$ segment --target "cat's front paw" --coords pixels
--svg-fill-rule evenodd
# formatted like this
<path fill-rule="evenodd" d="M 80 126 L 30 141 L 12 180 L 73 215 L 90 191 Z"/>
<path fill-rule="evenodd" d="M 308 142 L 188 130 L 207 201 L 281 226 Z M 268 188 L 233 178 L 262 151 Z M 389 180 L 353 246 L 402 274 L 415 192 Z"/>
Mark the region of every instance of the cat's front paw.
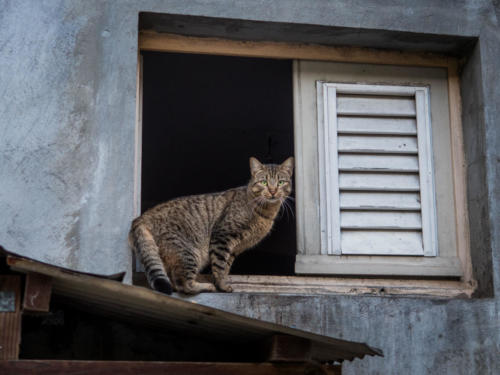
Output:
<path fill-rule="evenodd" d="M 216 285 L 218 290 L 220 291 L 229 293 L 233 291 L 233 288 L 229 284 L 225 282 L 221 282 Z"/>

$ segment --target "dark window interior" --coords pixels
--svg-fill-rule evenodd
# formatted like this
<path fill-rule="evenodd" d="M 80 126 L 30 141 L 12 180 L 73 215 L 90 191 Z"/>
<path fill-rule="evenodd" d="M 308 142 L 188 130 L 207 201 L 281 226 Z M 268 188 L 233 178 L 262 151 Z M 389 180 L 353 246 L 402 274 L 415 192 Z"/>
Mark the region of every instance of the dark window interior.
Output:
<path fill-rule="evenodd" d="M 143 134 L 142 157 L 142 211 L 146 210 L 159 203 L 178 196 L 220 191 L 247 184 L 250 176 L 248 158 L 253 155 L 265 163 L 280 163 L 293 154 L 292 60 L 281 60 L 189 54 L 143 52 Z M 242 254 L 233 265 L 231 274 L 293 275 L 296 250 L 295 217 L 289 213 L 283 211 L 270 236 L 255 248 Z"/>

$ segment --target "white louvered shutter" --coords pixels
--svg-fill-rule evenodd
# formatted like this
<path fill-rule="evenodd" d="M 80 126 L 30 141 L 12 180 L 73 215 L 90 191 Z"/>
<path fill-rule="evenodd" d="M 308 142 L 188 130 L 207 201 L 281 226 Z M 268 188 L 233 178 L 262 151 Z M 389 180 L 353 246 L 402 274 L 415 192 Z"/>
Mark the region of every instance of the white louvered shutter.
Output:
<path fill-rule="evenodd" d="M 428 87 L 343 84 L 317 81 L 320 188 L 321 254 L 437 256 L 437 235 L 432 160 L 431 121 L 429 111 Z"/>

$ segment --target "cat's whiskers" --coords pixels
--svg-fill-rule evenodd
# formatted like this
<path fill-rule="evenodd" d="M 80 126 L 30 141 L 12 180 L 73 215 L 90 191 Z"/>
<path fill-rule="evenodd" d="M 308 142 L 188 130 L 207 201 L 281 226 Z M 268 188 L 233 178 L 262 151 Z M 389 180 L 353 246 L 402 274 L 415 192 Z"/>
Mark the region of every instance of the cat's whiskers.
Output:
<path fill-rule="evenodd" d="M 294 215 L 293 209 L 291 205 L 288 201 L 289 198 L 293 199 L 294 198 L 287 196 L 289 197 L 281 198 L 280 198 L 283 209 L 283 211 L 285 211 L 287 216 L 287 220 L 289 220 L 289 215 L 288 211 L 289 211 L 292 218 L 296 217 Z"/>
<path fill-rule="evenodd" d="M 279 219 L 283 218 L 285 211 L 285 209 L 283 205 L 284 199 L 283 197 L 280 197 L 278 198 L 280 202 L 280 207 L 279 211 L 278 216 Z M 288 220 L 288 215 L 287 218 Z"/>
<path fill-rule="evenodd" d="M 286 198 L 281 197 L 280 200 L 280 218 L 282 218 L 286 213 L 287 220 L 288 222 L 289 218 L 288 213 L 285 204 Z"/>

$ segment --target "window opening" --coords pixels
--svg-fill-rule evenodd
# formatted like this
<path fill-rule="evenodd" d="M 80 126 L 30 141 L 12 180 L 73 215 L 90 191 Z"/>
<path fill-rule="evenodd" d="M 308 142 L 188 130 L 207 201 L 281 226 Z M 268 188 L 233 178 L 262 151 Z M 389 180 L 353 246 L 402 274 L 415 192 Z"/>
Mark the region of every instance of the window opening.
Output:
<path fill-rule="evenodd" d="M 264 162 L 280 163 L 293 153 L 293 123 L 292 60 L 285 60 L 174 53 L 143 52 L 143 89 L 141 207 L 142 212 L 161 202 L 180 196 L 220 191 L 246 184 L 250 176 L 248 160 L 251 155 Z M 255 248 L 247 251 L 238 257 L 232 267 L 231 274 L 266 275 L 293 275 L 296 251 L 295 217 L 289 213 L 283 212 L 270 235 Z"/>

